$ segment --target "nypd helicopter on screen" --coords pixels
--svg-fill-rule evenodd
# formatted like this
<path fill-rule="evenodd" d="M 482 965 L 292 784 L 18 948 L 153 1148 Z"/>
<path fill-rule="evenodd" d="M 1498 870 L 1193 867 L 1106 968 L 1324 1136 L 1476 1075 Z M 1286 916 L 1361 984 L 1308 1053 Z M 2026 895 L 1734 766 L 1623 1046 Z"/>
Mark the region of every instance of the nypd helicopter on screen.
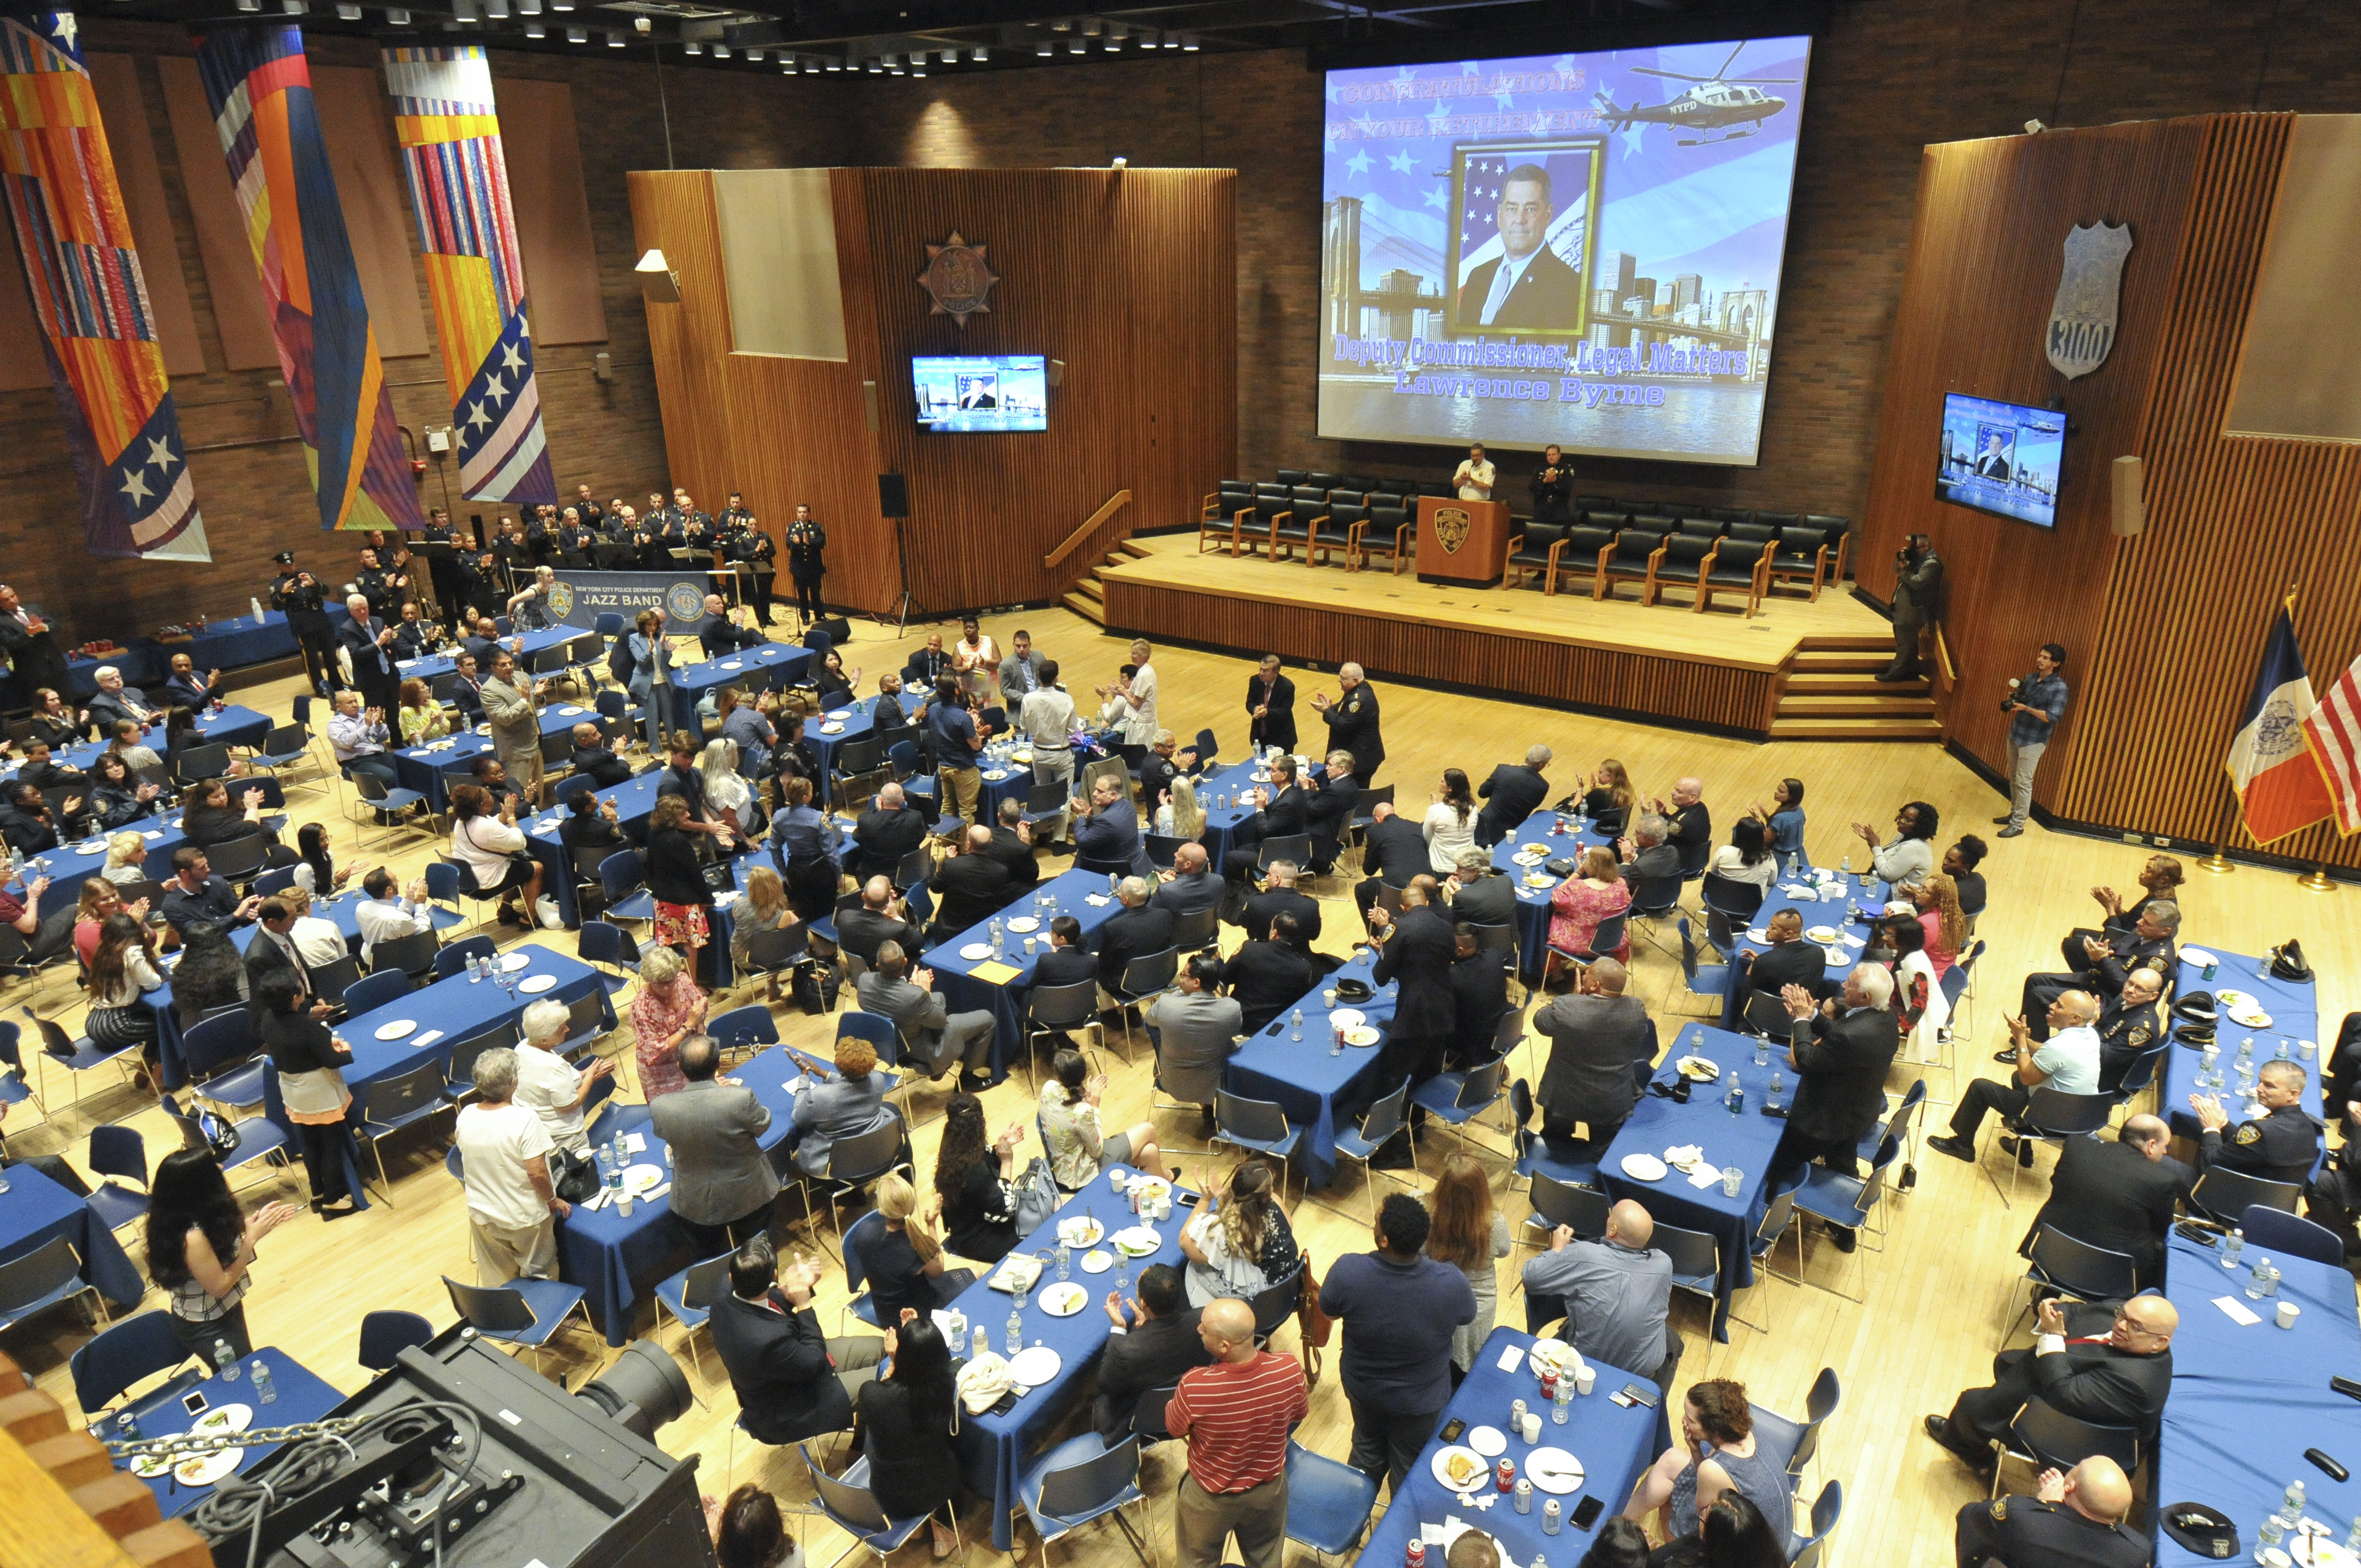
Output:
<path fill-rule="evenodd" d="M 1659 124 L 1696 135 L 1680 135 L 1675 144 L 1684 147 L 1716 144 L 1758 134 L 1763 121 L 1786 108 L 1786 100 L 1761 91 L 1761 86 L 1795 84 L 1798 79 L 1734 78 L 1725 75 L 1745 45 L 1740 41 L 1716 73 L 1704 77 L 1647 67 L 1631 67 L 1635 73 L 1688 82 L 1695 84 L 1661 105 L 1617 105 L 1610 93 L 1599 92 L 1595 98 L 1601 118 L 1613 129 L 1620 130 L 1636 124 Z"/>

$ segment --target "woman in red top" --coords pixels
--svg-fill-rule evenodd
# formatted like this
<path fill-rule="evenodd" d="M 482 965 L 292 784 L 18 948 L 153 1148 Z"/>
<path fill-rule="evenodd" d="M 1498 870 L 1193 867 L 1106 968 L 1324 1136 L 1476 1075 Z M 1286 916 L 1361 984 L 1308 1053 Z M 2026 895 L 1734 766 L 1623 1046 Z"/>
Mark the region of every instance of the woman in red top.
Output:
<path fill-rule="evenodd" d="M 1562 954 L 1593 958 L 1591 940 L 1599 923 L 1629 909 L 1631 894 L 1611 850 L 1595 846 L 1584 853 L 1578 874 L 1564 880 L 1553 894 L 1548 942 L 1553 968 Z M 1628 962 L 1630 948 L 1628 937 L 1609 956 Z"/>
<path fill-rule="evenodd" d="M 639 971 L 642 985 L 630 1011 L 637 1040 L 636 1059 L 642 1092 L 646 1101 L 686 1088 L 686 1081 L 677 1061 L 680 1042 L 704 1026 L 708 1001 L 685 969 L 681 957 L 670 948 L 653 948 L 643 953 Z"/>

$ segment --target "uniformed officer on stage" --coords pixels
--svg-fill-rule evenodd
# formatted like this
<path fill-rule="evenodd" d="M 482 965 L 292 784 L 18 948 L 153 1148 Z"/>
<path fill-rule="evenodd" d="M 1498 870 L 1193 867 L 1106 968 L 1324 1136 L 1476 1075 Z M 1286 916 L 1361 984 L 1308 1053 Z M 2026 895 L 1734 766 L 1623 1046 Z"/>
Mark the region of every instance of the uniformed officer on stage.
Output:
<path fill-rule="evenodd" d="M 745 591 L 753 609 L 757 628 L 767 627 L 771 615 L 775 571 L 776 543 L 742 502 L 741 495 L 732 491 L 720 521 L 726 559 L 739 567 L 745 578 Z"/>
<path fill-rule="evenodd" d="M 2049 1000 L 2067 990 L 2084 990 L 2102 999 L 2120 995 L 2129 972 L 2147 968 L 2169 983 L 2177 972 L 2178 961 L 2174 939 L 2180 919 L 2180 907 L 2172 903 L 2152 903 L 2145 908 L 2129 932 L 2110 932 L 2085 941 L 2086 965 L 2076 973 L 2032 973 L 2025 978 L 2021 1001 L 2022 1014 L 2034 1023 L 2034 1039 L 2047 1039 L 2045 1017 Z"/>
<path fill-rule="evenodd" d="M 1363 789 L 1373 787 L 1377 770 L 1386 755 L 1379 729 L 1378 701 L 1357 663 L 1346 663 L 1338 671 L 1340 696 L 1333 699 L 1323 692 L 1314 693 L 1310 703 L 1329 727 L 1329 739 L 1323 751 L 1345 750 L 1355 755 L 1355 772 Z"/>
<path fill-rule="evenodd" d="M 1574 481 L 1573 471 L 1565 462 L 1559 445 L 1553 444 L 1545 448 L 1540 466 L 1534 473 L 1532 483 L 1533 521 L 1561 525 L 1571 520 L 1571 487 Z"/>
<path fill-rule="evenodd" d="M 2133 1500 L 2132 1487 L 2115 1460 L 2093 1455 L 2063 1475 L 2052 1468 L 2040 1474 L 2034 1497 L 2017 1495 L 1964 1506 L 1957 1516 L 1955 1552 L 1958 1568 L 1979 1568 L 1995 1561 L 2011 1568 L 2140 1568 L 2149 1558 L 2146 1539 L 2124 1522 Z"/>
<path fill-rule="evenodd" d="M 826 568 L 824 557 L 827 537 L 824 528 L 817 521 L 808 504 L 797 504 L 795 518 L 785 529 L 789 571 L 796 587 L 799 615 L 806 629 L 824 616 L 823 582 Z"/>
<path fill-rule="evenodd" d="M 2322 1124 L 2300 1104 L 2308 1071 L 2300 1062 L 2286 1060 L 2265 1060 L 2257 1074 L 2254 1098 L 2266 1113 L 2259 1118 L 2232 1124 L 2230 1114 L 2218 1099 L 2204 1094 L 2191 1094 L 2189 1102 L 2202 1127 L 2199 1171 L 2218 1167 L 2269 1180 L 2301 1185 L 2309 1181 L 2320 1149 Z"/>
<path fill-rule="evenodd" d="M 293 553 L 280 552 L 273 559 L 282 569 L 270 585 L 269 604 L 285 614 L 305 663 L 307 680 L 317 693 L 324 697 L 342 684 L 338 673 L 335 635 L 325 605 L 324 590 L 310 573 L 296 570 Z"/>

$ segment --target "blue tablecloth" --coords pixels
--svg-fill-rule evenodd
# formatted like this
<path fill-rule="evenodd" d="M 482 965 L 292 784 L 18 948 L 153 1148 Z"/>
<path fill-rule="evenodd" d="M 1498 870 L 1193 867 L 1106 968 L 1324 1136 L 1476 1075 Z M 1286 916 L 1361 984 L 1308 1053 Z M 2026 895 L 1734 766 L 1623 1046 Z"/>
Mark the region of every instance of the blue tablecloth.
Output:
<path fill-rule="evenodd" d="M 201 713 L 197 725 L 198 732 L 205 742 L 259 749 L 274 726 L 270 718 L 254 709 L 237 705 L 225 705 L 220 711 Z M 52 752 L 53 762 L 87 772 L 110 742 L 106 740 L 85 740 Z M 13 762 L 0 771 L 0 781 L 14 781 L 17 766 Z M 161 751 L 161 734 L 150 732 L 155 749 Z"/>
<path fill-rule="evenodd" d="M 611 1345 L 621 1347 L 631 1336 L 641 1285 L 659 1281 L 695 1261 L 687 1234 L 672 1220 L 668 1196 L 636 1201 L 628 1218 L 611 1201 L 595 1212 L 577 1203 L 556 1228 L 561 1278 L 587 1289 L 586 1306 Z M 730 1069 L 726 1076 L 750 1089 L 773 1114 L 764 1143 L 766 1150 L 793 1141 L 791 1127 L 795 1096 L 785 1085 L 798 1080 L 806 1066 L 829 1067 L 827 1062 L 775 1046 Z M 647 1145 L 645 1151 L 626 1156 L 630 1163 L 672 1164 L 667 1148 L 648 1125 L 636 1130 Z"/>
<path fill-rule="evenodd" d="M 815 656 L 810 650 L 784 642 L 766 641 L 755 649 L 736 651 L 724 657 L 673 666 L 668 676 L 676 692 L 685 693 L 692 703 L 722 685 L 740 685 L 752 691 L 776 690 L 796 684 L 812 665 Z"/>
<path fill-rule="evenodd" d="M 159 645 L 159 655 L 167 660 L 173 653 L 188 652 L 197 672 L 239 668 L 295 656 L 299 645 L 283 612 L 266 609 L 259 625 L 250 614 L 210 624 L 185 642 Z"/>
<path fill-rule="evenodd" d="M 106 840 L 115 835 L 107 833 L 92 839 L 71 840 L 49 851 L 18 861 L 18 888 L 24 876 L 49 876 L 51 884 L 42 896 L 41 908 L 43 915 L 74 905 L 83 883 L 104 868 L 107 858 Z M 137 827 L 148 842 L 144 870 L 148 880 L 161 882 L 172 877 L 171 856 L 187 840 L 175 816 L 143 819 Z M 76 844 L 95 844 L 95 849 L 84 853 Z"/>
<path fill-rule="evenodd" d="M 1294 1161 L 1308 1185 L 1326 1187 L 1336 1175 L 1335 1137 L 1341 1129 L 1335 1112 L 1339 1101 L 1379 1099 L 1396 1086 L 1376 1082 L 1384 1033 L 1396 1010 L 1398 986 L 1387 985 L 1367 1003 L 1339 1004 L 1356 1008 L 1381 1033 L 1380 1042 L 1368 1047 L 1346 1046 L 1340 1056 L 1330 1054 L 1334 1040 L 1323 992 L 1346 977 L 1370 982 L 1375 961 L 1374 950 L 1363 950 L 1301 1000 L 1303 1040 L 1291 1039 L 1291 1006 L 1241 1047 L 1227 1065 L 1224 1085 L 1233 1093 L 1279 1103 L 1291 1124 L 1302 1130 Z"/>
<path fill-rule="evenodd" d="M 1843 939 L 1823 950 L 1842 951 L 1844 958 L 1829 958 L 1823 969 L 1828 984 L 1839 986 L 1859 962 L 1869 934 L 1868 923 L 1852 920 L 1851 912 L 1857 907 L 1873 916 L 1882 911 L 1892 894 L 1885 885 L 1867 879 L 1839 877 L 1820 886 L 1818 900 L 1801 900 L 1781 892 L 1781 887 L 1806 885 L 1782 877 L 1768 891 L 1749 931 L 1763 930 L 1772 916 L 1790 909 L 1799 916 L 1806 931 L 1824 926 L 1833 927 Z M 1763 951 L 1767 944 L 1741 932 L 1739 948 L 1749 954 Z"/>
<path fill-rule="evenodd" d="M 1057 1376 L 1017 1401 L 1008 1414 L 962 1415 L 957 1439 L 970 1487 L 992 1501 L 992 1537 L 994 1549 L 1006 1552 L 1012 1544 L 1011 1513 L 1017 1506 L 1016 1486 L 1025 1466 L 1072 1405 L 1104 1348 L 1112 1326 L 1101 1303 L 1116 1283 L 1114 1270 L 1096 1276 L 1084 1272 L 1075 1253 L 1072 1277 L 1090 1296 L 1082 1310 L 1065 1318 L 1051 1317 L 1039 1305 L 1038 1289 L 1022 1314 L 1025 1345 L 1045 1345 L 1057 1352 L 1062 1364 Z M 1104 1177 L 1062 1205 L 1050 1223 L 1020 1242 L 1021 1250 L 1055 1250 L 1058 1222 L 1087 1213 L 1098 1219 L 1110 1235 L 1137 1222 Z M 991 1288 L 986 1271 L 951 1303 L 972 1325 L 986 1330 L 994 1353 L 1005 1354 L 1005 1332 L 1012 1298 Z M 1186 1266 L 1176 1238 L 1194 1211 L 1181 1206 L 1176 1197 L 1170 1218 L 1152 1223 L 1164 1241 L 1157 1254 L 1131 1261 L 1132 1277 L 1158 1263 Z M 1042 1283 L 1054 1283 L 1054 1269 L 1045 1269 Z"/>
<path fill-rule="evenodd" d="M 428 748 L 444 744 L 439 741 L 392 752 L 391 762 L 399 786 L 425 794 L 431 809 L 442 810 L 448 802 L 448 784 L 455 773 L 466 783 L 467 767 L 476 757 L 491 751 L 495 746 L 490 735 L 470 729 L 445 737 L 450 745 L 439 751 Z M 544 737 L 568 729 L 581 722 L 598 723 L 596 709 L 570 703 L 550 703 L 540 714 L 539 729 Z"/>
<path fill-rule="evenodd" d="M 2218 1253 L 2175 1236 L 2168 1238 L 2166 1294 L 2181 1314 L 2172 1347 L 2174 1371 L 2155 1455 L 2156 1497 L 2165 1503 L 2201 1501 L 2226 1513 L 2240 1532 L 2241 1556 L 2251 1554 L 2262 1519 L 2279 1507 L 2288 1482 L 2300 1477 L 2307 1488 L 2307 1515 L 2331 1526 L 2332 1538 L 2342 1542 L 2352 1519 L 2361 1512 L 2361 1476 L 2337 1483 L 2301 1456 L 2315 1446 L 2350 1467 L 2361 1451 L 2361 1405 L 2330 1389 L 2331 1376 L 2361 1376 L 2361 1323 L 2356 1323 L 2353 1277 L 2342 1267 L 2272 1254 L 2284 1276 L 2278 1295 L 2301 1309 L 2295 1328 L 2282 1332 L 2274 1322 L 2275 1302 L 2245 1297 L 2248 1268 L 2223 1269 Z M 2191 1568 L 2207 1562 L 2158 1531 L 2155 1541 L 2158 1568 Z M 2228 1294 L 2264 1321 L 2241 1327 L 2213 1303 Z M 2258 1250 L 2249 1243 L 2245 1256 L 2249 1263 Z"/>
<path fill-rule="evenodd" d="M 542 892 L 556 900 L 566 927 L 578 927 L 581 916 L 575 888 L 570 854 L 559 836 L 566 812 L 552 810 L 518 823 L 527 834 L 529 852 L 544 866 Z M 627 829 L 644 822 L 653 812 L 663 770 L 657 768 L 637 775 L 620 785 L 596 792 L 601 800 L 615 804 L 619 826 Z M 619 853 L 632 845 L 621 842 L 609 849 L 609 854 Z"/>
<path fill-rule="evenodd" d="M 0 1194 L 0 1261 L 11 1261 L 61 1235 L 72 1245 L 81 1261 L 80 1277 L 119 1308 L 135 1307 L 145 1294 L 146 1283 L 110 1230 L 85 1200 L 55 1182 L 29 1165 L 19 1164 L 4 1173 L 9 1190 Z"/>
<path fill-rule="evenodd" d="M 84 702 L 96 692 L 95 671 L 109 664 L 121 672 L 126 685 L 138 687 L 159 683 L 169 672 L 169 658 L 161 646 L 150 639 L 140 639 L 105 657 L 97 659 L 68 658 L 68 689 L 60 694 L 69 703 Z M 19 688 L 17 695 L 25 704 L 30 705 L 31 691 Z"/>
<path fill-rule="evenodd" d="M 819 804 L 833 798 L 826 786 L 835 766 L 837 749 L 874 733 L 874 713 L 879 697 L 871 696 L 843 709 L 828 710 L 847 714 L 841 721 L 830 719 L 824 714 L 807 718 L 804 740 L 811 748 L 820 768 L 822 790 Z M 914 714 L 923 700 L 923 694 L 904 691 L 899 700 L 906 714 Z M 906 725 L 892 732 L 887 747 L 903 740 L 917 740 L 918 732 Z M 824 732 L 824 726 L 829 722 L 843 722 L 843 731 L 833 734 Z M 784 739 L 785 724 L 778 725 Z"/>
<path fill-rule="evenodd" d="M 225 1384 L 214 1375 L 193 1386 L 211 1409 L 240 1404 L 251 1408 L 251 1428 L 288 1426 L 319 1420 L 341 1405 L 347 1397 L 276 1347 L 258 1346 L 242 1361 L 237 1381 Z M 141 1439 L 165 1438 L 187 1432 L 202 1412 L 191 1412 L 183 1403 L 191 1388 L 172 1386 L 133 1406 Z M 187 1511 L 214 1492 L 213 1486 L 184 1487 L 167 1472 L 146 1480 L 167 1519 Z M 270 1405 L 260 1404 L 253 1391 L 252 1370 L 258 1359 L 269 1366 L 275 1397 Z M 247 1445 L 235 1473 L 245 1475 L 279 1450 L 280 1443 Z M 118 1434 L 111 1420 L 101 1435 L 112 1438 Z"/>
<path fill-rule="evenodd" d="M 1037 885 L 1032 894 L 1009 904 L 998 916 L 1004 921 L 1027 917 L 1038 920 L 1034 956 L 1025 953 L 1023 933 L 1007 932 L 1004 962 L 1018 972 L 999 982 L 975 974 L 975 970 L 994 962 L 989 957 L 972 960 L 961 957 L 961 948 L 989 940 L 989 920 L 960 933 L 923 954 L 922 964 L 935 971 L 936 986 L 950 1013 L 989 1009 L 996 1024 L 990 1071 L 994 1082 L 1005 1075 L 1007 1062 L 1021 1056 L 1027 997 L 1039 953 L 1048 951 L 1049 923 L 1060 915 L 1074 916 L 1082 927 L 1087 947 L 1091 935 L 1119 913 L 1122 906 L 1107 894 L 1105 878 L 1098 873 L 1071 870 Z"/>
<path fill-rule="evenodd" d="M 2252 1038 L 2257 1065 L 2273 1057 L 2283 1041 L 2293 1054 L 2298 1041 L 2319 1041 L 2315 987 L 2272 979 L 2268 974 L 2269 959 L 2199 945 L 2219 960 L 2213 980 L 2204 979 L 2202 965 L 2182 961 L 2174 994 L 2232 990 L 2248 994 L 2272 1020 L 2268 1026 L 2250 1028 L 2235 1023 L 2224 1013 L 2217 1020 L 2217 1036 L 2227 1088 L 2221 1092 L 2235 1122 L 2245 1116 L 2235 1102 L 2236 1080 L 2234 1064 L 2242 1041 Z M 2202 1060 L 2200 1049 L 2176 1041 L 2158 1066 L 2159 1113 L 2166 1116 L 2174 1136 L 2194 1139 L 2202 1131 L 2189 1103 Z M 2308 1073 L 2301 1108 L 2317 1118 L 2323 1114 L 2320 1080 L 2321 1051 L 2316 1043 L 2311 1062 L 2299 1062 Z"/>
<path fill-rule="evenodd" d="M 528 670 L 533 656 L 550 648 L 564 645 L 587 635 L 596 635 L 587 628 L 561 625 L 516 634 L 522 641 L 519 655 L 520 665 Z M 416 678 L 429 681 L 456 669 L 456 655 L 437 653 L 419 660 L 397 661 L 397 674 L 401 679 Z M 479 674 L 489 674 L 489 670 L 479 670 Z"/>
<path fill-rule="evenodd" d="M 1540 1383 L 1521 1354 L 1512 1373 L 1499 1369 L 1503 1351 L 1531 1347 L 1534 1336 L 1503 1326 L 1495 1331 L 1477 1354 L 1473 1367 L 1446 1409 L 1438 1428 L 1455 1417 L 1473 1426 L 1489 1425 L 1508 1437 L 1505 1457 L 1516 1463 L 1521 1477 L 1533 1447 L 1506 1429 L 1511 1401 L 1520 1398 L 1543 1411 L 1541 1446 L 1554 1446 L 1572 1454 L 1585 1467 L 1585 1482 L 1576 1493 L 1559 1497 L 1565 1519 L 1558 1535 L 1543 1533 L 1544 1495 L 1536 1490 L 1530 1514 L 1517 1514 L 1507 1495 L 1481 1512 L 1465 1507 L 1433 1474 L 1432 1460 L 1444 1445 L 1431 1439 L 1362 1549 L 1359 1560 L 1376 1568 L 1393 1568 L 1405 1561 L 1406 1549 L 1421 1524 L 1441 1525 L 1452 1515 L 1492 1536 L 1502 1546 L 1504 1563 L 1528 1568 L 1538 1560 L 1549 1568 L 1574 1568 L 1595 1540 L 1598 1527 L 1621 1509 L 1646 1468 L 1662 1450 L 1663 1410 L 1617 1405 L 1609 1396 L 1628 1383 L 1656 1390 L 1654 1383 L 1619 1373 L 1601 1375 L 1589 1397 L 1573 1399 L 1565 1425 L 1553 1424 L 1539 1394 Z M 1590 1530 L 1576 1530 L 1571 1514 L 1587 1495 L 1607 1505 Z M 1429 1548 L 1430 1568 L 1440 1563 L 1440 1552 Z"/>
<path fill-rule="evenodd" d="M 1744 1036 L 1691 1023 L 1681 1029 L 1655 1078 L 1668 1087 L 1678 1079 L 1673 1063 L 1689 1054 L 1713 1059 L 1724 1076 L 1712 1084 L 1696 1084 L 1686 1106 L 1645 1092 L 1598 1164 L 1603 1188 L 1613 1198 L 1641 1201 L 1656 1222 L 1713 1235 L 1720 1251 L 1720 1276 L 1714 1318 L 1716 1337 L 1727 1340 L 1727 1314 L 1731 1295 L 1754 1280 L 1750 1245 L 1768 1204 L 1767 1168 L 1786 1122 L 1762 1113 L 1773 1071 L 1784 1076 L 1783 1102 L 1792 1105 L 1796 1078 L 1782 1050 L 1773 1053 L 1769 1068 L 1754 1067 L 1755 1042 Z M 1706 1160 L 1719 1167 L 1737 1166 L 1743 1177 L 1738 1195 L 1727 1196 L 1720 1182 L 1700 1190 L 1676 1170 L 1652 1183 L 1625 1176 L 1620 1163 L 1630 1154 L 1662 1156 L 1668 1147 L 1698 1145 Z M 1721 1102 L 1732 1071 L 1740 1073 L 1746 1093 L 1746 1111 L 1733 1117 Z"/>
<path fill-rule="evenodd" d="M 1517 884 L 1516 927 L 1520 953 L 1520 972 L 1528 984 L 1539 983 L 1545 959 L 1555 880 L 1554 874 L 1550 888 L 1534 888 L 1524 883 L 1527 873 L 1543 868 L 1518 863 L 1516 852 L 1537 843 L 1546 848 L 1551 858 L 1562 857 L 1578 862 L 1582 851 L 1588 847 L 1611 844 L 1611 840 L 1594 832 L 1576 833 L 1573 818 L 1545 808 L 1533 812 L 1510 835 L 1492 849 L 1492 864 Z M 1561 835 L 1554 831 L 1562 822 L 1566 831 Z"/>
<path fill-rule="evenodd" d="M 1206 825 L 1198 840 L 1206 847 L 1217 871 L 1228 851 L 1241 846 L 1235 837 L 1238 827 L 1253 817 L 1257 809 L 1249 792 L 1268 786 L 1267 770 L 1259 760 L 1249 758 L 1216 769 L 1195 781 L 1198 803 L 1205 814 Z M 1324 763 L 1315 762 L 1307 768 L 1310 782 L 1324 777 Z M 1151 825 L 1159 801 L 1145 801 L 1146 822 Z M 1256 773 L 1264 773 L 1266 776 L 1257 781 Z"/>

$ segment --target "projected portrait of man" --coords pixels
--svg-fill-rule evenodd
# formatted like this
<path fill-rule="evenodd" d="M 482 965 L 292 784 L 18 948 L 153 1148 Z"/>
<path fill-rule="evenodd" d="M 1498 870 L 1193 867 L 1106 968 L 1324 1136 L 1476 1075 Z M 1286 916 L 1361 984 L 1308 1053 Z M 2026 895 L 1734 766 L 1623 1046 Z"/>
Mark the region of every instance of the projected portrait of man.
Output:
<path fill-rule="evenodd" d="M 1976 462 L 1975 470 L 1979 476 L 1993 479 L 2007 480 L 2013 477 L 2012 455 L 2006 448 L 2004 434 L 1995 432 L 1985 432 L 1985 448 Z"/>
<path fill-rule="evenodd" d="M 1570 329 L 1579 324 L 1582 289 L 1578 274 L 1544 243 L 1554 214 L 1550 174 L 1539 165 L 1528 162 L 1511 168 L 1501 185 L 1495 219 L 1504 255 L 1477 267 L 1468 276 L 1460 292 L 1458 319 L 1461 328 Z"/>
<path fill-rule="evenodd" d="M 962 378 L 959 406 L 962 409 L 995 409 L 999 400 L 995 395 L 996 384 L 994 378 L 986 377 Z"/>

